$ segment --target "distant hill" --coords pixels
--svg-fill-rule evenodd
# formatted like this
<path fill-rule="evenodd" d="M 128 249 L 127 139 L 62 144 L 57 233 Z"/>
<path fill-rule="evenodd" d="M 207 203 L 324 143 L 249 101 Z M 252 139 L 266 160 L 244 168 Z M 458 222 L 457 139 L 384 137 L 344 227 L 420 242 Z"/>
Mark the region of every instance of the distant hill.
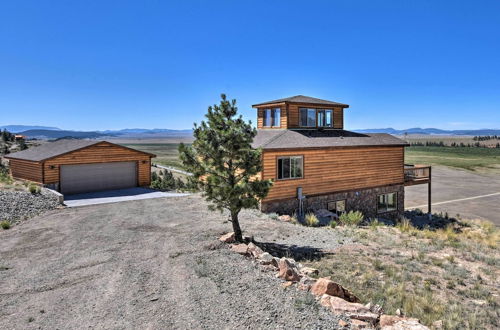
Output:
<path fill-rule="evenodd" d="M 354 130 L 355 132 L 364 133 L 386 133 L 394 135 L 414 134 L 431 135 L 469 135 L 473 136 L 486 135 L 500 135 L 500 129 L 488 129 L 466 130 L 445 130 L 433 128 L 411 128 L 402 130 L 398 130 L 393 128 L 382 128 L 378 129 L 362 129 Z"/>
<path fill-rule="evenodd" d="M 0 126 L 0 130 L 4 130 L 5 129 L 10 132 L 13 133 L 17 133 L 29 130 L 60 130 L 59 128 L 55 127 L 40 126 L 22 125 L 7 125 L 3 126 Z"/>
<path fill-rule="evenodd" d="M 18 133 L 29 137 L 27 138 L 48 139 L 73 138 L 84 139 L 90 138 L 90 139 L 94 138 L 98 138 L 108 136 L 112 136 L 112 134 L 105 134 L 98 132 L 71 131 L 67 130 L 56 130 L 36 129 L 31 130 L 27 130 Z"/>

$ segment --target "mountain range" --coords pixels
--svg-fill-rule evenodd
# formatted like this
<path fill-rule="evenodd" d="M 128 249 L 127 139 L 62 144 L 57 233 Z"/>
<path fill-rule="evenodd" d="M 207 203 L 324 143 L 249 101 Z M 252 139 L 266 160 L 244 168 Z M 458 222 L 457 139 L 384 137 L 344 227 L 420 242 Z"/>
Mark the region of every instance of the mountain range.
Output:
<path fill-rule="evenodd" d="M 118 130 L 92 131 L 81 131 L 65 130 L 55 127 L 40 126 L 18 125 L 7 125 L 0 126 L 0 130 L 5 129 L 13 133 L 18 133 L 26 136 L 30 138 L 49 139 L 55 139 L 67 137 L 70 138 L 93 138 L 110 137 L 133 138 L 154 138 L 177 137 L 184 137 L 193 135 L 191 129 L 178 130 L 172 129 L 161 129 L 157 128 L 153 129 L 131 128 Z M 401 130 L 390 128 L 375 128 L 373 129 L 358 129 L 353 131 L 360 133 L 386 133 L 394 135 L 414 134 L 429 135 L 469 135 L 474 136 L 483 135 L 500 135 L 500 129 L 453 130 L 446 130 L 434 128 L 412 128 Z"/>

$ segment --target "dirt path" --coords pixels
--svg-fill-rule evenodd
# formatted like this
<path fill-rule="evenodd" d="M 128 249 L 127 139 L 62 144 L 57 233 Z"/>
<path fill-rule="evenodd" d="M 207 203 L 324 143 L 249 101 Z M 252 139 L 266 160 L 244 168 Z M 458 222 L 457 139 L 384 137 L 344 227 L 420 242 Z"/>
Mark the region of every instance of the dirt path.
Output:
<path fill-rule="evenodd" d="M 214 246 L 215 238 L 231 227 L 220 214 L 208 212 L 205 205 L 197 195 L 189 197 L 145 200 L 51 211 L 0 233 L 0 329 L 72 329 L 79 328 L 102 329 L 173 329 L 298 328 L 335 328 L 339 320 L 307 298 L 307 294 L 301 291 L 281 289 L 280 282 L 270 273 L 263 272 L 262 268 L 218 245 Z M 339 239 L 334 232 L 322 231 L 326 237 L 314 237 L 308 228 L 287 224 L 261 217 L 257 212 L 246 212 L 243 216 L 243 226 L 259 240 L 283 247 L 301 242 L 310 246 L 333 249 L 338 245 Z"/>

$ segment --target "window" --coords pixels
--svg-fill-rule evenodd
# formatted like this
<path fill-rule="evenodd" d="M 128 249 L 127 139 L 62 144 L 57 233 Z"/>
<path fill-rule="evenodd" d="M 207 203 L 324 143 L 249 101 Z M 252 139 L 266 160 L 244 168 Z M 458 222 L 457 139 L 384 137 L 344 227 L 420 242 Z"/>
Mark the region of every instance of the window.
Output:
<path fill-rule="evenodd" d="M 318 110 L 318 126 L 321 127 L 332 127 L 333 125 L 333 119 L 332 121 L 333 115 L 333 111 L 331 110 L 325 110 L 322 109 Z"/>
<path fill-rule="evenodd" d="M 338 215 L 340 215 L 346 211 L 346 201 L 345 199 L 343 200 L 332 201 L 328 202 L 327 207 L 329 211 L 334 212 Z"/>
<path fill-rule="evenodd" d="M 315 127 L 316 125 L 316 109 L 304 108 L 300 108 L 300 126 L 307 127 Z"/>
<path fill-rule="evenodd" d="M 390 193 L 388 194 L 379 195 L 378 198 L 378 206 L 377 204 L 378 209 L 378 213 L 380 213 L 392 211 L 397 210 L 397 193 Z"/>
<path fill-rule="evenodd" d="M 276 127 L 280 127 L 280 108 L 277 108 L 273 109 L 264 109 L 263 112 L 263 126 L 266 127 L 272 127 L 270 126 Z"/>
<path fill-rule="evenodd" d="M 303 174 L 303 156 L 291 156 L 289 157 L 279 157 L 277 160 L 277 175 L 278 179 L 291 179 L 302 178 Z"/>

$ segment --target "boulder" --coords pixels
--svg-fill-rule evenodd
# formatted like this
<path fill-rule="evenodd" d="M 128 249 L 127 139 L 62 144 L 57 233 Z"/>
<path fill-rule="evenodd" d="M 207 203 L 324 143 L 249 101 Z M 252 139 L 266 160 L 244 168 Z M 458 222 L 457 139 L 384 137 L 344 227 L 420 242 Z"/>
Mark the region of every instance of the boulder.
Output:
<path fill-rule="evenodd" d="M 239 244 L 235 244 L 231 245 L 231 250 L 234 252 L 238 253 L 242 255 L 248 255 L 249 253 L 248 249 L 248 245 L 243 243 Z"/>
<path fill-rule="evenodd" d="M 392 315 L 381 315 L 379 325 L 381 329 L 386 330 L 396 330 L 400 329 L 409 330 L 428 330 L 428 327 L 421 324 L 418 319 Z"/>
<path fill-rule="evenodd" d="M 299 269 L 301 274 L 309 276 L 314 275 L 318 275 L 319 271 L 317 269 L 310 267 L 304 267 Z"/>
<path fill-rule="evenodd" d="M 290 222 L 292 221 L 292 217 L 288 215 L 281 215 L 280 217 L 279 215 L 277 219 L 284 222 Z"/>
<path fill-rule="evenodd" d="M 312 286 L 315 282 L 315 280 L 307 276 L 303 276 L 300 280 L 298 286 L 299 289 L 305 291 L 310 291 L 310 290 Z"/>
<path fill-rule="evenodd" d="M 334 282 L 327 278 L 319 278 L 312 287 L 311 291 L 314 295 L 319 296 L 326 294 L 344 299 L 350 302 L 359 302 L 360 300 L 346 289 L 340 285 Z"/>
<path fill-rule="evenodd" d="M 338 321 L 338 325 L 341 327 L 345 327 L 349 326 L 349 323 L 341 319 L 341 320 Z"/>
<path fill-rule="evenodd" d="M 253 243 L 252 242 L 248 244 L 248 249 L 250 253 L 251 253 L 253 257 L 258 258 L 261 254 L 265 253 L 264 252 L 261 248 L 257 246 Z"/>
<path fill-rule="evenodd" d="M 279 262 L 279 272 L 278 277 L 283 279 L 287 281 L 297 282 L 301 279 L 296 269 L 289 260 L 285 258 L 281 258 Z"/>
<path fill-rule="evenodd" d="M 274 257 L 270 254 L 266 252 L 264 252 L 258 256 L 259 262 L 264 265 L 268 265 L 272 264 L 273 258 Z"/>
<path fill-rule="evenodd" d="M 225 243 L 231 243 L 235 242 L 235 236 L 234 232 L 230 232 L 230 233 L 225 234 L 220 237 L 219 240 Z"/>
<path fill-rule="evenodd" d="M 352 319 L 351 322 L 352 329 L 360 329 L 373 328 L 372 324 L 371 324 L 367 322 L 355 319 Z"/>
<path fill-rule="evenodd" d="M 291 286 L 292 284 L 293 286 L 293 282 L 292 281 L 288 281 L 282 284 L 283 289 L 284 288 L 287 288 Z"/>
<path fill-rule="evenodd" d="M 340 315 L 345 315 L 352 319 L 360 320 L 374 324 L 377 322 L 379 315 L 370 311 L 370 310 L 363 305 L 359 303 L 352 303 L 345 300 L 339 297 L 331 296 L 324 294 L 320 301 L 321 305 L 329 307 L 331 311 L 335 314 Z"/>

